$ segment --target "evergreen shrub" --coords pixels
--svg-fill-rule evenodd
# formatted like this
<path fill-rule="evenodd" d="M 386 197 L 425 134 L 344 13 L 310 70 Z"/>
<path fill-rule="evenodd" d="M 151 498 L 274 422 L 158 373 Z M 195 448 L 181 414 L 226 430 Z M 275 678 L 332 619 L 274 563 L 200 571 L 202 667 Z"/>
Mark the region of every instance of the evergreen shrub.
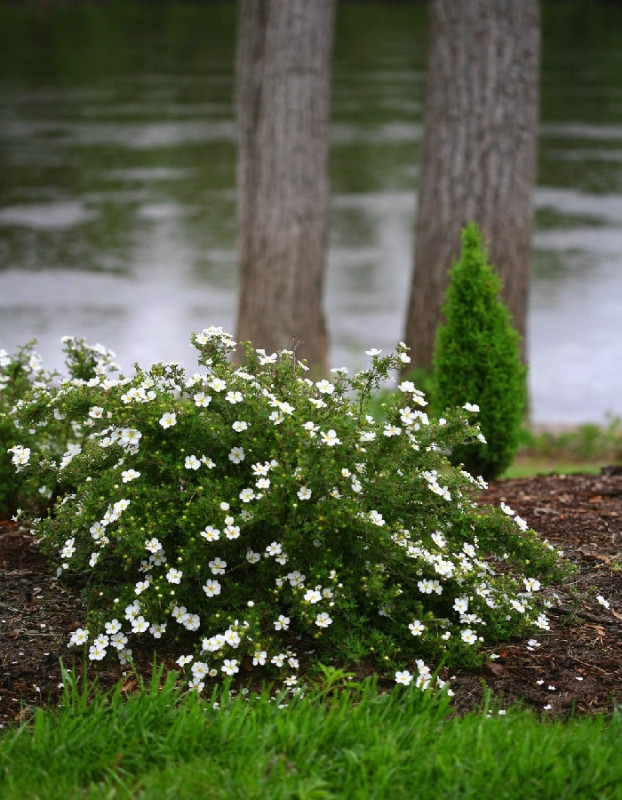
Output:
<path fill-rule="evenodd" d="M 481 437 L 476 443 L 454 446 L 451 457 L 452 464 L 463 464 L 466 470 L 487 479 L 498 477 L 511 463 L 518 447 L 526 403 L 526 368 L 521 364 L 519 348 L 520 337 L 514 326 L 510 312 L 500 296 L 501 286 L 499 278 L 487 260 L 487 254 L 479 228 L 473 222 L 463 230 L 461 257 L 453 267 L 443 309 L 445 322 L 438 330 L 433 360 L 434 370 L 434 406 L 436 410 L 469 404 L 471 408 L 478 408 Z"/>

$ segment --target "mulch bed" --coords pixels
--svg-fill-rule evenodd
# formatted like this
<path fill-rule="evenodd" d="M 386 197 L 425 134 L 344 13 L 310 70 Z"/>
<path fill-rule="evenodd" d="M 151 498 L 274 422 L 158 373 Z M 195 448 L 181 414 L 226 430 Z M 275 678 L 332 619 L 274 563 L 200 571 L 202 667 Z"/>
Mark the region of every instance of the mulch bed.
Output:
<path fill-rule="evenodd" d="M 481 500 L 497 504 L 504 501 L 579 567 L 579 571 L 555 590 L 558 596 L 550 613 L 551 631 L 534 633 L 533 639 L 507 644 L 495 650 L 499 657 L 476 672 L 459 671 L 451 675 L 455 707 L 461 711 L 480 706 L 486 688 L 503 708 L 520 700 L 527 707 L 552 715 L 607 713 L 622 702 L 622 467 L 604 469 L 600 475 L 543 476 L 491 483 Z M 80 624 L 82 604 L 78 592 L 54 579 L 30 535 L 9 521 L 0 522 L 0 726 L 6 726 L 27 718 L 35 707 L 56 703 L 62 694 L 59 661 L 82 672 L 81 654 L 67 648 L 68 635 Z M 124 668 L 112 662 L 89 666 L 89 675 L 97 675 L 101 686 L 110 686 L 122 677 Z M 135 653 L 137 669 L 147 675 L 151 672 L 151 653 Z M 173 660 L 165 654 L 161 657 L 166 666 L 175 667 Z M 598 594 L 609 602 L 609 609 L 597 601 Z"/>

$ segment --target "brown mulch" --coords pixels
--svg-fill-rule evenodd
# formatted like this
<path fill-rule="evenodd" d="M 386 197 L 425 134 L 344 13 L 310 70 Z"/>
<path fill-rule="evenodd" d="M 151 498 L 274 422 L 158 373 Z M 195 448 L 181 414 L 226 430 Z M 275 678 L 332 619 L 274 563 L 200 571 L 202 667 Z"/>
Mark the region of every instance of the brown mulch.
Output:
<path fill-rule="evenodd" d="M 489 662 L 478 672 L 457 672 L 452 678 L 455 707 L 462 711 L 481 705 L 484 684 L 503 707 L 518 701 L 535 710 L 560 715 L 609 712 L 622 702 L 622 467 L 604 469 L 600 475 L 539 476 L 535 478 L 492 482 L 482 499 L 492 503 L 506 502 L 580 569 L 555 590 L 558 595 L 550 612 L 551 631 L 534 633 L 533 639 L 507 644 L 497 649 L 498 658 Z M 74 664 L 79 674 L 82 668 L 81 656 L 66 647 L 69 635 L 79 624 L 82 605 L 77 591 L 60 583 L 51 575 L 30 534 L 19 530 L 14 523 L 0 522 L 0 727 L 28 718 L 34 707 L 55 703 L 61 695 L 60 657 L 68 668 Z M 89 672 L 98 675 L 100 685 L 109 686 L 121 678 L 123 668 L 113 662 L 89 666 Z M 139 671 L 150 672 L 150 653 L 135 654 Z M 609 602 L 609 609 L 597 601 L 598 594 Z M 165 665 L 174 666 L 172 660 L 163 658 Z"/>

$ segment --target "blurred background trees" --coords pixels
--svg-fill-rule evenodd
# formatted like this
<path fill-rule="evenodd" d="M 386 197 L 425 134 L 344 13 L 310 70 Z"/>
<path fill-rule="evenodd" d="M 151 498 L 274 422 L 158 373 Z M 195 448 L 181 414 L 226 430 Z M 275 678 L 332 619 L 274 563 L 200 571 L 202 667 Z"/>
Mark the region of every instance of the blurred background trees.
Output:
<path fill-rule="evenodd" d="M 329 205 L 329 174 L 328 170 L 331 60 L 336 0 L 240 0 L 236 68 L 236 102 L 238 129 L 238 194 L 240 273 L 237 339 L 248 340 L 270 352 L 300 344 L 296 352 L 318 368 L 327 369 L 328 350 L 327 334 L 322 302 Z"/>
<path fill-rule="evenodd" d="M 539 90 L 540 41 L 539 0 L 429 0 L 429 48 L 423 146 L 416 230 L 413 279 L 407 316 L 405 340 L 410 347 L 413 367 L 429 368 L 451 263 L 460 251 L 460 232 L 468 222 L 477 222 L 487 240 L 490 261 L 501 275 L 503 294 L 525 346 L 531 250 L 532 206 L 535 178 Z"/>

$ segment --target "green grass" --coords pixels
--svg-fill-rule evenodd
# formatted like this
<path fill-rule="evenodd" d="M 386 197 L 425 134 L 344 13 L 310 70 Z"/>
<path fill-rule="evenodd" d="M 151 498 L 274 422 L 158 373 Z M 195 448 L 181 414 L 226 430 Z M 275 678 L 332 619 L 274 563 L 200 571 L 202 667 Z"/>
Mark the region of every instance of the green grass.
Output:
<path fill-rule="evenodd" d="M 400 687 L 382 694 L 371 681 L 361 685 L 328 678 L 303 699 L 270 701 L 268 695 L 230 698 L 224 689 L 207 701 L 179 692 L 170 677 L 162 683 L 158 674 L 150 686 L 126 698 L 118 690 L 90 697 L 72 685 L 61 708 L 37 712 L 31 721 L 0 736 L 0 797 L 4 800 L 64 800 L 68 798 L 211 799 L 364 798 L 419 800 L 446 798 L 556 798 L 622 798 L 622 760 L 618 757 L 622 738 L 622 714 L 565 721 L 541 719 L 526 711 L 511 709 L 503 716 L 487 711 L 454 717 L 445 698 L 436 699 L 413 688 Z"/>
<path fill-rule="evenodd" d="M 505 472 L 501 478 L 519 478 L 551 473 L 570 474 L 579 472 L 597 474 L 604 466 L 622 464 L 622 420 L 615 418 L 606 426 L 586 424 L 571 428 L 551 429 L 535 429 L 524 427 L 521 434 L 521 445 L 512 465 Z"/>
<path fill-rule="evenodd" d="M 605 460 L 594 462 L 569 461 L 564 459 L 547 458 L 539 456 L 518 455 L 513 463 L 502 475 L 501 479 L 508 479 L 528 477 L 549 474 L 564 474 L 583 473 L 598 474 L 609 462 Z"/>

